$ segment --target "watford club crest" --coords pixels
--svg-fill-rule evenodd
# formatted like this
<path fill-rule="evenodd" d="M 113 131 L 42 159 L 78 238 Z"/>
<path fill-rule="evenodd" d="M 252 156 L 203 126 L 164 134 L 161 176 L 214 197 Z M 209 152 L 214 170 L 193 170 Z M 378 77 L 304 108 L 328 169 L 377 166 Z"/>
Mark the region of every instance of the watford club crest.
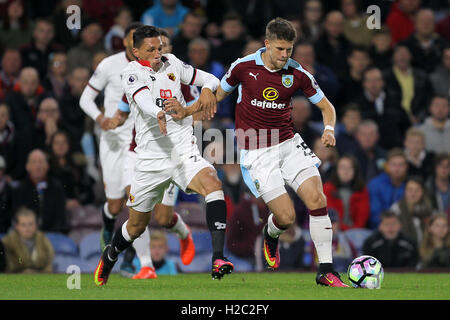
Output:
<path fill-rule="evenodd" d="M 169 73 L 168 75 L 167 73 L 168 78 L 173 81 L 175 81 L 176 78 L 174 74 L 173 73 Z"/>

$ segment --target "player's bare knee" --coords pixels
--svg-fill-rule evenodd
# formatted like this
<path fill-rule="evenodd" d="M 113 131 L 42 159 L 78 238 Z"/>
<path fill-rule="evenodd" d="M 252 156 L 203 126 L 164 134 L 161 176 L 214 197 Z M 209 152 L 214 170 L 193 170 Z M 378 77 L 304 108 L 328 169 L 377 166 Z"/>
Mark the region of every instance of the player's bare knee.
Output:
<path fill-rule="evenodd" d="M 222 190 L 222 183 L 217 177 L 213 177 L 215 178 L 208 179 L 208 183 L 204 184 L 204 186 L 205 196 L 213 192 L 220 191 Z"/>
<path fill-rule="evenodd" d="M 307 203 L 308 209 L 312 210 L 326 207 L 327 206 L 327 202 L 325 194 L 322 192 L 316 192 L 315 194 L 310 197 L 308 197 L 308 199 Z"/>
<path fill-rule="evenodd" d="M 285 210 L 281 210 L 276 216 L 276 219 L 279 225 L 285 228 L 289 227 L 291 225 L 295 222 L 295 212 L 291 211 L 293 210 L 286 209 Z"/>

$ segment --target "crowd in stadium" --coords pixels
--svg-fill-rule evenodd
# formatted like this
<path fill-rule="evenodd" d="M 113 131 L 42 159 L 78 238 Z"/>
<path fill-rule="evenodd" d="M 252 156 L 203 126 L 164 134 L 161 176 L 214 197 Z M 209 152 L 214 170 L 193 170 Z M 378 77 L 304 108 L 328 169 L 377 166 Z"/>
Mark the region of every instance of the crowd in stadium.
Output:
<path fill-rule="evenodd" d="M 122 40 L 125 28 L 135 20 L 167 30 L 171 36 L 172 53 L 182 60 L 221 79 L 234 61 L 264 46 L 264 26 L 277 15 L 287 19 L 296 27 L 298 38 L 291 57 L 311 73 L 336 110 L 338 121 L 335 130 L 337 148 L 325 148 L 320 141 L 323 126 L 321 112 L 300 93 L 291 102 L 293 127 L 322 162 L 320 168 L 334 233 L 333 257 L 338 271 L 343 272 L 353 258 L 362 253 L 378 257 L 386 267 L 450 267 L 450 15 L 447 0 L 360 1 L 356 0 L 327 1 L 313 0 L 258 1 L 246 0 L 185 1 L 177 0 L 132 1 L 128 0 L 5 0 L 0 2 L 0 230 L 4 247 L 39 253 L 40 259 L 28 259 L 24 265 L 8 265 L 8 271 L 40 270 L 49 273 L 54 252 L 44 233 L 60 233 L 77 240 L 77 214 L 95 207 L 100 220 L 100 208 L 105 201 L 98 154 L 98 125 L 87 117 L 79 106 L 79 99 L 92 73 L 103 58 L 123 50 Z M 228 212 L 227 249 L 236 256 L 250 263 L 255 270 L 262 270 L 260 243 L 262 229 L 269 214 L 266 204 L 249 192 L 243 181 L 238 163 L 216 165 L 225 192 Z M 314 249 L 307 245 L 308 214 L 304 205 L 297 197 L 293 197 L 298 223 L 281 237 L 281 269 L 312 269 L 315 265 Z M 213 127 L 223 131 L 234 127 L 234 109 L 238 91 L 219 104 L 216 117 L 202 122 L 202 131 Z M 179 193 L 177 207 L 179 212 L 202 208 L 200 197 Z M 81 29 L 67 29 L 68 5 L 81 7 Z M 380 9 L 381 28 L 367 28 L 366 7 L 374 4 Z M 358 230 L 363 238 L 358 245 L 351 240 L 351 230 Z M 192 218 L 195 227 L 201 229 L 202 221 Z"/>

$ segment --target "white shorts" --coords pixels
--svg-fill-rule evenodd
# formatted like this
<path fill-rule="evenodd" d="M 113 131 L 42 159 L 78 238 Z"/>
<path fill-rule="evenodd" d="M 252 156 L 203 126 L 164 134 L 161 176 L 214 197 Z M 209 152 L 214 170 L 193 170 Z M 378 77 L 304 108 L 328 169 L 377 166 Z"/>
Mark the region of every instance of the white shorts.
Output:
<path fill-rule="evenodd" d="M 168 192 L 171 193 L 170 186 L 172 182 L 182 190 L 188 193 L 192 192 L 187 188 L 191 181 L 197 174 L 200 171 L 205 168 L 214 168 L 209 162 L 202 158 L 196 144 L 191 149 L 191 151 L 178 158 L 148 159 L 137 159 L 134 172 L 134 176 L 131 185 L 130 196 L 126 205 L 140 212 L 147 212 L 152 211 L 155 205 L 162 202 L 167 205 L 174 204 L 176 197 L 174 194 L 163 201 L 165 191 L 169 188 Z"/>
<path fill-rule="evenodd" d="M 134 176 L 134 170 L 137 157 L 136 152 L 132 151 L 128 151 L 125 158 L 124 162 L 124 166 L 122 174 L 122 181 L 124 190 L 127 186 L 131 186 L 132 181 Z M 164 193 L 163 198 L 161 203 L 167 206 L 175 206 L 179 191 L 179 188 L 175 184 L 171 183 Z"/>
<path fill-rule="evenodd" d="M 129 144 L 121 142 L 120 140 L 114 141 L 101 138 L 99 146 L 99 154 L 102 170 L 102 174 L 104 185 L 105 194 L 107 199 L 120 199 L 125 196 L 125 192 L 122 173 L 124 166 L 124 160 L 129 148 Z"/>
<path fill-rule="evenodd" d="M 241 150 L 240 159 L 240 163 L 242 175 L 245 182 L 255 197 L 261 197 L 266 203 L 276 198 L 287 191 L 285 189 L 285 184 L 289 185 L 296 191 L 301 184 L 307 179 L 313 176 L 321 174 L 317 169 L 320 165 L 321 161 L 312 151 L 297 133 L 294 137 L 277 145 L 265 148 L 250 150 Z"/>

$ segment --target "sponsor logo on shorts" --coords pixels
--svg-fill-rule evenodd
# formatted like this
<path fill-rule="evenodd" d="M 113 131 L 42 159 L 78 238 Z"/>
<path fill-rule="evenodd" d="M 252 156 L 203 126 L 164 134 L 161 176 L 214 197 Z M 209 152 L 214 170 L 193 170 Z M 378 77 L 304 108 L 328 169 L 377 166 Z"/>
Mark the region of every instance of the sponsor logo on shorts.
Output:
<path fill-rule="evenodd" d="M 257 190 L 259 191 L 260 187 L 260 185 L 259 180 L 255 180 L 254 183 Z"/>
<path fill-rule="evenodd" d="M 130 193 L 129 199 L 132 204 L 135 200 L 135 197 L 131 194 Z"/>

